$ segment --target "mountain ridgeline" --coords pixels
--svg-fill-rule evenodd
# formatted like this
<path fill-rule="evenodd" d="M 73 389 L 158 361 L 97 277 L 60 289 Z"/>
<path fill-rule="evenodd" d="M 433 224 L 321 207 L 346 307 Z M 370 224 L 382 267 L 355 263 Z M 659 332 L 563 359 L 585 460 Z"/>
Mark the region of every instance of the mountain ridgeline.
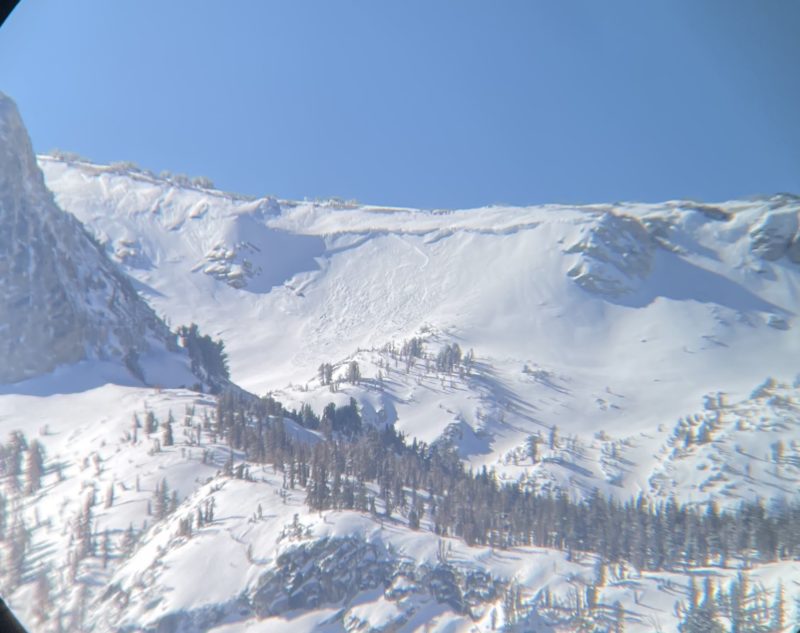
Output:
<path fill-rule="evenodd" d="M 792 606 L 800 613 L 800 394 L 797 290 L 800 286 L 800 198 L 786 194 L 708 204 L 685 201 L 440 210 L 389 208 L 339 200 L 295 201 L 241 196 L 216 190 L 209 179 L 151 172 L 129 163 L 98 165 L 64 152 L 36 157 L 14 103 L 0 94 L 0 572 L 0 594 L 35 633 L 282 633 L 410 633 L 419 631 L 537 633 L 790 633 Z"/>

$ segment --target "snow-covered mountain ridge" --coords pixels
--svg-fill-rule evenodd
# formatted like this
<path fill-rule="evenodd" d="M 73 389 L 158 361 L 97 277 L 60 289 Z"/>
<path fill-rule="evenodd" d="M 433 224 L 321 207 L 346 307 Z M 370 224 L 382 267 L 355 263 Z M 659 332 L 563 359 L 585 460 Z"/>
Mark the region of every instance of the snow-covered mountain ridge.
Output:
<path fill-rule="evenodd" d="M 788 519 L 800 479 L 800 447 L 798 199 L 788 195 L 711 205 L 686 201 L 432 211 L 343 203 L 253 199 L 208 189 L 209 182 L 157 176 L 124 165 L 102 166 L 62 156 L 39 156 L 40 167 L 57 203 L 93 233 L 99 249 L 65 213 L 59 221 L 75 239 L 58 262 L 79 260 L 80 275 L 39 286 L 40 275 L 25 278 L 44 305 L 33 329 L 58 323 L 58 291 L 78 310 L 110 304 L 104 289 L 130 286 L 129 304 L 90 319 L 124 331 L 133 315 L 159 313 L 171 324 L 199 323 L 202 331 L 224 339 L 235 381 L 302 413 L 275 415 L 272 399 L 252 404 L 265 409 L 249 424 L 212 397 L 183 389 L 134 387 L 112 338 L 91 334 L 99 352 L 48 355 L 46 345 L 26 348 L 34 359 L 48 359 L 0 394 L 0 589 L 34 630 L 186 632 L 299 631 L 613 631 L 621 620 L 633 632 L 676 631 L 692 599 L 690 579 L 712 578 L 702 602 L 718 605 L 717 621 L 731 628 L 736 615 L 729 598 L 740 591 L 762 630 L 788 630 L 788 619 L 777 624 L 779 580 L 789 599 L 800 594 L 798 562 L 790 547 L 774 552 L 775 530 L 791 545 Z M 492 527 L 453 494 L 398 480 L 402 461 L 383 479 L 344 459 L 344 483 L 328 471 L 336 413 L 322 414 L 330 402 L 369 427 L 393 426 L 439 455 L 455 454 L 511 495 L 518 489 L 533 510 L 560 494 L 564 505 L 550 532 L 515 522 L 522 504 L 492 512 Z M 29 153 L 21 176 L 11 158 L 0 191 L 17 227 L 57 211 Z M 593 534 L 591 547 L 574 533 L 604 524 L 563 518 L 583 511 L 597 494 L 619 504 L 635 502 L 668 514 L 632 513 L 620 528 L 627 554 L 600 555 L 613 533 Z M 771 526 L 757 506 L 747 506 L 768 529 L 739 536 L 733 519 L 715 536 L 705 504 L 733 513 L 757 498 L 782 521 Z M 191 376 L 162 361 L 186 356 L 169 348 L 143 369 L 151 385 L 190 385 Z M 292 439 L 272 466 L 262 454 L 281 446 L 282 433 Z M 674 518 L 678 502 L 700 513 Z M 82 284 L 96 267 L 103 283 Z M 346 498 L 356 481 L 363 499 Z M 753 592 L 736 583 L 743 570 Z M 96 254 L 83 256 L 86 239 Z"/>
<path fill-rule="evenodd" d="M 462 428 L 461 455 L 477 465 L 495 464 L 532 434 L 557 426 L 561 434 L 590 438 L 600 430 L 619 437 L 645 433 L 658 435 L 655 451 L 677 419 L 693 412 L 708 394 L 723 392 L 738 401 L 769 376 L 791 384 L 798 372 L 797 307 L 800 303 L 800 266 L 797 261 L 799 199 L 787 195 L 714 204 L 674 201 L 661 204 L 549 205 L 521 208 L 497 206 L 471 210 L 425 211 L 337 202 L 292 202 L 272 198 L 248 199 L 176 183 L 140 172 L 42 156 L 38 159 L 59 204 L 84 222 L 133 278 L 155 309 L 173 322 L 192 322 L 225 341 L 234 380 L 258 394 L 271 390 L 294 402 L 309 401 L 319 410 L 331 399 L 355 397 L 409 435 L 432 441 L 448 429 Z M 421 335 L 431 357 L 451 341 L 474 351 L 476 362 L 470 378 L 444 377 L 423 362 L 406 370 L 381 350 Z M 358 357 L 365 380 L 334 395 L 315 378 L 320 363 L 341 364 Z M 629 491 L 650 489 L 645 475 Z"/>

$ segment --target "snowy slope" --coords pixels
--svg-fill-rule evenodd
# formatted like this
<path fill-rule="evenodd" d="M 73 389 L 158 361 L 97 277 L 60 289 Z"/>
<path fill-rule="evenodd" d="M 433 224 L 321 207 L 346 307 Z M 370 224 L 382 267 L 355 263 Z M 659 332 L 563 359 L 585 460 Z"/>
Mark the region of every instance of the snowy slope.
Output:
<path fill-rule="evenodd" d="M 637 496 L 735 508 L 744 500 L 763 499 L 770 510 L 797 500 L 800 481 L 800 345 L 797 317 L 800 294 L 800 199 L 786 195 L 708 205 L 687 202 L 425 211 L 329 201 L 309 202 L 244 198 L 177 177 L 158 177 L 129 165 L 101 166 L 62 156 L 34 156 L 13 103 L 0 98 L 0 243 L 6 256 L 0 264 L 0 338 L 9 359 L 22 349 L 29 365 L 0 382 L 0 591 L 33 631 L 261 632 L 500 631 L 516 612 L 515 631 L 611 630 L 620 611 L 632 633 L 676 631 L 691 579 L 710 578 L 723 591 L 743 567 L 752 585 L 768 600 L 780 581 L 789 604 L 800 595 L 800 562 L 790 561 L 753 565 L 747 555 L 707 567 L 643 573 L 627 563 L 600 566 L 596 555 L 529 546 L 496 549 L 436 535 L 427 514 L 416 531 L 404 513 L 310 512 L 302 488 L 286 489 L 281 472 L 250 463 L 251 481 L 223 474 L 232 452 L 213 432 L 215 398 L 180 388 L 196 381 L 166 324 L 199 323 L 203 332 L 224 338 L 235 382 L 258 393 L 269 392 L 289 409 L 357 401 L 366 424 L 393 424 L 410 438 L 453 447 L 471 467 L 490 466 L 501 481 L 520 481 L 527 491 L 565 491 L 574 499 L 598 491 L 624 502 Z M 285 419 L 288 435 L 316 446 L 324 435 Z M 451 368 L 436 367 L 441 351 L 457 343 L 463 355 Z M 156 490 L 167 483 L 171 507 L 160 517 Z M 35 446 L 41 447 L 41 487 L 29 485 L 37 468 Z M 332 363 L 332 385 L 321 384 L 319 364 Z M 413 336 L 421 347 L 412 357 L 400 351 Z M 346 379 L 352 361 L 360 366 L 360 381 Z M 585 605 L 590 587 L 597 588 L 594 607 Z M 159 427 L 151 433 L 142 426 L 151 415 Z M 174 445 L 164 429 L 171 414 Z"/>
<path fill-rule="evenodd" d="M 690 578 L 710 575 L 724 589 L 747 561 L 672 572 L 641 572 L 627 564 L 599 566 L 596 556 L 532 547 L 497 550 L 435 535 L 427 517 L 416 531 L 401 514 L 389 519 L 353 511 L 309 512 L 303 490 L 286 490 L 280 472 L 251 464 L 252 482 L 222 475 L 231 451 L 210 431 L 215 399 L 191 391 L 143 388 L 122 362 L 126 338 L 103 338 L 105 330 L 123 331 L 143 313 L 156 324 L 140 352 L 140 367 L 150 384 L 179 385 L 192 381 L 184 355 L 166 344 L 171 335 L 126 283 L 172 324 L 198 323 L 203 331 L 224 338 L 235 381 L 256 392 L 269 392 L 290 409 L 358 400 L 365 423 L 394 425 L 412 438 L 453 446 L 471 466 L 492 466 L 500 478 L 536 491 L 565 490 L 576 499 L 595 490 L 625 502 L 636 495 L 735 508 L 743 500 L 764 499 L 770 509 L 796 500 L 800 474 L 800 338 L 796 332 L 800 285 L 800 200 L 789 196 L 707 205 L 686 202 L 429 211 L 340 203 L 248 199 L 120 165 L 109 167 L 42 155 L 38 162 L 57 204 L 86 225 L 110 259 L 131 276 L 130 283 L 49 199 L 29 156 L 27 178 L 6 171 L 7 209 L 43 208 L 94 250 L 72 245 L 61 260 L 102 271 L 104 283 L 126 297 L 126 306 L 105 312 L 102 285 L 62 281 L 75 306 L 96 309 L 97 321 L 112 324 L 90 340 L 97 346 L 0 388 L 0 440 L 5 442 L 3 497 L 8 521 L 0 545 L 2 593 L 35 631 L 278 631 L 490 631 L 507 625 L 509 596 L 519 587 L 518 629 L 549 632 L 612 627 L 617 600 L 629 632 L 676 631 Z M 43 448 L 42 489 L 15 488 L 8 467 L 16 430 Z M 767 596 L 782 581 L 788 601 L 800 594 L 798 563 L 784 561 L 747 569 L 749 581 Z M 457 342 L 464 356 L 451 369 L 436 368 L 440 351 Z M 166 481 L 176 507 L 159 519 L 155 490 Z M 302 441 L 319 442 L 320 436 L 286 420 L 287 430 Z M 160 424 L 153 434 L 133 425 L 150 412 Z M 319 364 L 332 363 L 333 385 L 321 384 Z M 184 522 L 210 510 L 215 514 L 188 532 Z M 584 593 L 596 585 L 596 605 L 586 613 Z M 400 351 L 411 336 L 421 345 L 413 357 Z M 175 444 L 169 446 L 163 427 L 171 412 Z M 357 361 L 362 379 L 348 383 L 349 362 Z M 54 312 L 43 308 L 40 317 L 50 323 Z"/>
<path fill-rule="evenodd" d="M 486 632 L 503 627 L 508 610 L 504 603 L 508 586 L 520 587 L 522 624 L 513 631 L 576 631 L 575 596 L 596 583 L 598 606 L 590 620 L 603 629 L 613 625 L 611 605 L 620 600 L 628 632 L 677 631 L 676 603 L 687 599 L 689 578 L 710 575 L 724 589 L 737 573 L 736 567 L 697 569 L 680 572 L 640 572 L 628 565 L 606 565 L 600 580 L 597 557 L 534 547 L 492 548 L 467 546 L 458 539 L 437 537 L 425 521 L 420 531 L 411 530 L 401 515 L 385 521 L 359 512 L 310 513 L 304 503 L 304 491 L 282 489 L 281 474 L 254 466 L 252 482 L 219 475 L 229 451 L 202 428 L 213 414 L 213 399 L 187 391 L 166 391 L 110 385 L 76 394 L 41 397 L 7 395 L 0 397 L 0 437 L 20 428 L 44 447 L 46 468 L 39 492 L 14 496 L 11 524 L 24 524 L 29 542 L 22 585 L 4 588 L 4 596 L 33 631 L 74 631 L 210 631 L 228 633 L 251 631 L 335 632 L 378 631 L 431 631 Z M 771 591 L 782 581 L 789 600 L 799 594 L 800 562 L 761 565 L 747 572 L 751 584 Z M 166 519 L 155 517 L 154 490 L 165 481 L 177 493 L 178 505 Z M 79 556 L 80 542 L 75 536 L 90 498 L 94 553 Z M 207 510 L 213 502 L 213 518 L 182 535 L 180 522 Z M 161 426 L 149 436 L 141 429 L 132 437 L 134 413 L 143 422 L 149 410 Z M 157 445 L 171 411 L 174 418 L 175 446 Z M 41 577 L 48 578 L 46 618 L 41 618 Z M 546 609 L 540 600 L 547 590 L 554 606 Z"/>
<path fill-rule="evenodd" d="M 796 313 L 800 295 L 797 218 L 800 201 L 790 196 L 707 205 L 678 201 L 655 205 L 631 204 L 427 211 L 330 202 L 289 202 L 268 198 L 255 200 L 179 184 L 143 172 L 41 156 L 39 161 L 59 204 L 82 220 L 136 280 L 143 295 L 174 324 L 192 321 L 225 340 L 235 381 L 260 394 L 270 390 L 291 403 L 311 402 L 318 411 L 329 401 L 356 397 L 377 420 L 393 422 L 408 435 L 431 441 L 444 436 L 457 443 L 464 459 L 503 468 L 531 434 L 546 435 L 554 424 L 562 438 L 580 438 L 586 457 L 570 473 L 546 475 L 591 488 L 604 480 L 612 493 L 626 496 L 651 490 L 651 477 L 664 466 L 661 451 L 678 419 L 702 409 L 705 397 L 723 392 L 733 401 L 742 400 L 769 376 L 791 384 L 799 370 Z M 477 360 L 469 376 L 443 375 L 419 362 L 409 369 L 383 350 L 415 335 L 423 337 L 429 358 L 453 341 Z M 636 444 L 637 467 L 624 477 L 604 471 L 601 443 L 596 434 Z M 359 359 L 365 381 L 332 394 L 316 378 L 318 364 L 332 361 L 342 374 L 349 359 Z"/>

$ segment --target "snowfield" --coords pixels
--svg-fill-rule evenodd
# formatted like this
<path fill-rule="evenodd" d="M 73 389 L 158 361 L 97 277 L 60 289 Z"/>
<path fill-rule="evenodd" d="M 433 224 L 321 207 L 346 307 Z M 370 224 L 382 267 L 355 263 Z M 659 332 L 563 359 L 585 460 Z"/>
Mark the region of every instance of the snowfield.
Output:
<path fill-rule="evenodd" d="M 233 382 L 258 395 L 271 395 L 288 410 L 357 402 L 365 425 L 393 425 L 408 438 L 455 450 L 470 468 L 492 468 L 498 478 L 540 493 L 564 491 L 576 501 L 596 492 L 623 502 L 637 498 L 734 508 L 760 498 L 768 509 L 800 501 L 800 323 L 800 199 L 786 195 L 708 205 L 685 201 L 515 208 L 500 206 L 454 211 L 388 208 L 351 202 L 251 199 L 150 174 L 129 166 L 105 166 L 43 154 L 37 161 L 58 206 L 81 221 L 151 307 L 172 327 L 196 322 L 202 332 L 225 341 Z M 791 631 L 794 598 L 800 597 L 800 560 L 758 564 L 732 558 L 729 564 L 651 573 L 627 564 L 601 565 L 596 555 L 530 546 L 492 548 L 437 535 L 427 516 L 417 531 L 401 513 L 388 518 L 358 511 L 309 511 L 304 489 L 287 488 L 281 471 L 251 462 L 249 479 L 229 475 L 226 465 L 245 461 L 212 431 L 217 402 L 213 396 L 175 387 L 192 384 L 185 357 L 154 346 L 139 358 L 147 384 L 114 359 L 92 358 L 0 388 L 0 438 L 7 461 L 24 440 L 21 467 L 28 477 L 34 439 L 42 452 L 41 488 L 17 489 L 5 465 L 0 490 L 8 519 L 0 533 L 0 586 L 6 599 L 33 631 L 253 633 L 257 631 L 433 632 L 613 630 L 621 616 L 632 633 L 677 632 L 693 578 L 727 588 L 741 570 L 771 605 L 780 581 L 787 601 L 783 632 Z M 324 436 L 287 418 L 282 422 L 295 441 L 315 445 Z M 462 359 L 446 371 L 436 363 L 456 343 Z M 413 337 L 420 348 L 412 356 L 401 351 Z M 332 364 L 331 385 L 319 373 L 324 363 Z M 354 361 L 361 379 L 347 380 Z"/>
<path fill-rule="evenodd" d="M 272 392 L 297 403 L 308 401 L 319 410 L 329 401 L 354 396 L 381 420 L 394 423 L 409 436 L 431 442 L 446 432 L 473 465 L 498 465 L 533 432 L 545 434 L 552 427 L 589 445 L 599 431 L 617 439 L 652 436 L 641 457 L 651 461 L 680 418 L 698 412 L 706 398 L 723 392 L 730 401 L 741 401 L 769 377 L 791 385 L 798 374 L 797 308 L 800 304 L 800 266 L 794 257 L 800 201 L 790 196 L 708 205 L 677 201 L 656 205 L 631 204 L 429 211 L 329 202 L 290 202 L 273 199 L 247 200 L 222 192 L 182 187 L 144 173 L 40 156 L 39 161 L 58 203 L 85 223 L 135 280 L 144 296 L 172 325 L 193 322 L 226 342 L 234 381 L 257 394 Z M 422 337 L 429 357 L 453 341 L 476 357 L 471 375 L 443 378 L 422 360 L 409 369 L 386 355 L 387 345 L 398 347 L 413 336 Z M 359 359 L 365 381 L 334 396 L 317 381 L 317 367 L 327 361 L 343 369 L 350 359 Z M 623 493 L 648 492 L 653 463 L 643 463 L 644 472 L 627 478 Z M 215 266 L 236 272 L 243 264 L 249 271 L 232 284 Z M 135 245 L 133 264 L 120 244 Z"/>

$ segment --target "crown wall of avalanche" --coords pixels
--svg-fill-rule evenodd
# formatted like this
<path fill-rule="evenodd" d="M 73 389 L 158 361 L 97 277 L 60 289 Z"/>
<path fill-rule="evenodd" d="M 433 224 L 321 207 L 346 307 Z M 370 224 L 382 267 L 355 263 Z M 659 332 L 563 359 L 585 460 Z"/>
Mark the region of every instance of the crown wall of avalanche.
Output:
<path fill-rule="evenodd" d="M 0 383 L 16 382 L 47 372 L 60 365 L 88 358 L 119 359 L 137 374 L 137 355 L 147 349 L 147 338 L 169 343 L 169 330 L 140 298 L 128 280 L 116 269 L 77 220 L 57 207 L 36 162 L 29 137 L 13 101 L 0 92 L 0 359 Z"/>

